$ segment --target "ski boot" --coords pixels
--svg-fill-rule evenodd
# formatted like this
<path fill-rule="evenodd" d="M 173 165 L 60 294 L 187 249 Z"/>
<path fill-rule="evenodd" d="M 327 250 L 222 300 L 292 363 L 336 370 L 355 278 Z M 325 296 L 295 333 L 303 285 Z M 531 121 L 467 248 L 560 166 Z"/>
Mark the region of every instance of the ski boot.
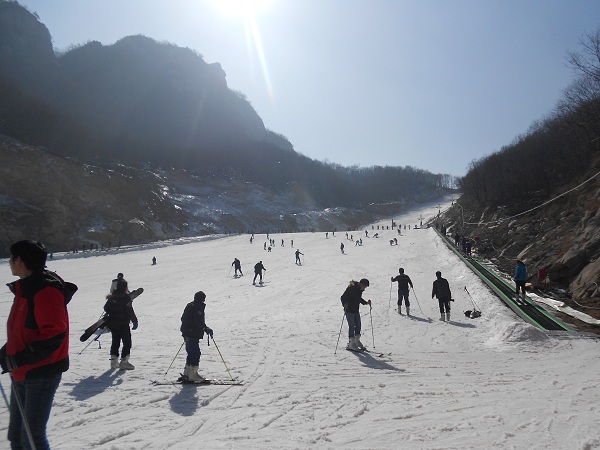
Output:
<path fill-rule="evenodd" d="M 354 338 L 355 338 L 355 344 L 359 349 L 360 350 L 364 350 L 367 348 L 361 343 L 360 339 L 361 335 L 360 334 L 356 334 Z"/>
<path fill-rule="evenodd" d="M 121 358 L 119 365 L 119 369 L 122 370 L 134 370 L 135 368 L 129 361 L 130 356 L 128 355 L 126 356 Z"/>

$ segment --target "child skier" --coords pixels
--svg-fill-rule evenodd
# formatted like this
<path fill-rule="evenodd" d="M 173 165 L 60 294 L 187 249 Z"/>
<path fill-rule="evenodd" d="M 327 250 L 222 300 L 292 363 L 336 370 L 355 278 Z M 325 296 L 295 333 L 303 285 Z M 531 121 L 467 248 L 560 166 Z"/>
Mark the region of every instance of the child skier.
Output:
<path fill-rule="evenodd" d="M 108 316 L 106 323 L 107 328 L 111 329 L 112 337 L 112 343 L 110 353 L 111 369 L 132 370 L 136 368 L 129 361 L 132 343 L 131 332 L 129 325 L 132 321 L 132 329 L 136 330 L 138 326 L 138 320 L 132 306 L 132 301 L 129 294 L 127 282 L 123 279 L 118 279 L 113 293 L 107 295 L 107 301 L 104 308 Z M 118 360 L 119 354 L 119 348 L 122 341 L 123 344 L 120 363 Z"/>
<path fill-rule="evenodd" d="M 341 302 L 344 309 L 349 328 L 349 342 L 347 348 L 354 351 L 364 350 L 365 349 L 364 345 L 360 342 L 361 332 L 361 320 L 359 310 L 360 304 L 367 305 L 365 304 L 371 305 L 371 300 L 365 301 L 362 297 L 362 293 L 369 285 L 369 280 L 363 278 L 359 282 L 351 281 L 341 297 Z"/>
<path fill-rule="evenodd" d="M 203 381 L 206 379 L 198 374 L 199 363 L 201 355 L 199 341 L 203 338 L 205 333 L 212 338 L 214 332 L 205 324 L 205 300 L 206 296 L 204 292 L 200 291 L 194 295 L 194 301 L 187 304 L 181 319 L 182 324 L 180 330 L 184 339 L 187 353 L 186 363 L 183 376 L 187 381 Z"/>

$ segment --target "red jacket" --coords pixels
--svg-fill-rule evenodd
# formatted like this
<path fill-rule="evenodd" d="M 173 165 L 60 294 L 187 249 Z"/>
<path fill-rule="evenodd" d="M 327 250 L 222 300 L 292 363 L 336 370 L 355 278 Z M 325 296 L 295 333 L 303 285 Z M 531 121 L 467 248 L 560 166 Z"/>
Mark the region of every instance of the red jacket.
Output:
<path fill-rule="evenodd" d="M 7 356 L 12 356 L 17 367 L 12 372 L 13 380 L 18 381 L 45 377 L 66 371 L 69 366 L 68 348 L 69 344 L 69 320 L 66 306 L 77 288 L 74 284 L 65 282 L 52 272 L 42 271 L 8 284 L 15 297 L 9 316 L 7 326 L 7 342 L 4 349 Z"/>

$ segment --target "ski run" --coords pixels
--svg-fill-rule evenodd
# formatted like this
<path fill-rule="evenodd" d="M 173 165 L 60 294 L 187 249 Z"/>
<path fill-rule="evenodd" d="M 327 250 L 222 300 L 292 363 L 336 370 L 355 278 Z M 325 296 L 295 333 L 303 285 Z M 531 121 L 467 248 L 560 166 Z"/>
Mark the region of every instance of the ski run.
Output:
<path fill-rule="evenodd" d="M 596 339 L 574 334 L 549 335 L 521 321 L 464 266 L 430 229 L 414 229 L 422 216 L 425 220 L 438 214 L 438 202 L 394 216 L 403 233 L 376 227 L 391 225 L 389 220 L 349 233 L 364 243 L 360 247 L 346 237 L 345 230 L 309 233 L 271 234 L 277 244 L 270 253 L 264 250 L 265 234 L 241 235 L 184 239 L 106 252 L 56 256 L 47 267 L 80 287 L 69 306 L 71 369 L 63 375 L 48 425 L 48 438 L 53 449 L 354 449 L 600 449 L 600 383 L 600 343 Z M 144 286 L 144 294 L 133 301 L 140 327 L 133 333 L 131 360 L 136 370 L 109 370 L 110 334 L 82 343 L 78 336 L 101 315 L 111 281 L 121 271 L 131 287 Z M 199 289 L 206 293 L 206 322 L 214 331 L 215 344 L 202 341 L 199 373 L 210 380 L 238 380 L 242 385 L 194 385 L 174 383 L 185 366 L 185 350 L 179 330 L 183 309 Z M 372 300 L 372 310 L 361 305 L 362 339 L 369 352 L 345 351 L 348 338 L 340 297 L 351 280 L 370 279 L 362 298 Z M 430 297 L 436 270 L 449 280 L 453 295 L 451 322 L 441 322 L 437 302 Z M 410 293 L 411 317 L 396 313 L 396 285 L 389 282 L 402 266 L 415 286 Z M 12 296 L 5 287 L 0 298 L 0 332 L 4 337 Z M 0 407 L 0 449 L 7 449 L 8 409 Z M 253 267 L 260 260 L 265 265 L 265 288 L 252 287 Z M 468 290 L 484 313 L 477 319 L 466 318 L 462 312 L 473 308 L 464 288 Z M 13 280 L 7 260 L 0 262 L 3 284 Z M 233 258 L 240 259 L 244 276 L 233 278 Z M 3 374 L 0 379 L 4 392 L 10 392 L 10 378 Z M 294 264 L 296 248 L 303 253 L 302 265 Z"/>

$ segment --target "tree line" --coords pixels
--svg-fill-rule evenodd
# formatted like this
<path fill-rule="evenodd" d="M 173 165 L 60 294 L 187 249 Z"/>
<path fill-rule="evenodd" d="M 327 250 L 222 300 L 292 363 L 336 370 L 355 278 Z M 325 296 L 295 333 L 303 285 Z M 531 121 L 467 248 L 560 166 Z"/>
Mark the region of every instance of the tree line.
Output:
<path fill-rule="evenodd" d="M 459 185 L 464 195 L 483 206 L 521 204 L 547 197 L 572 182 L 580 179 L 588 173 L 591 164 L 598 156 L 600 149 L 600 30 L 583 38 L 581 51 L 568 53 L 568 62 L 577 75 L 571 85 L 566 88 L 557 104 L 547 117 L 531 125 L 528 131 L 500 150 L 470 163 L 466 175 L 459 180 Z"/>

